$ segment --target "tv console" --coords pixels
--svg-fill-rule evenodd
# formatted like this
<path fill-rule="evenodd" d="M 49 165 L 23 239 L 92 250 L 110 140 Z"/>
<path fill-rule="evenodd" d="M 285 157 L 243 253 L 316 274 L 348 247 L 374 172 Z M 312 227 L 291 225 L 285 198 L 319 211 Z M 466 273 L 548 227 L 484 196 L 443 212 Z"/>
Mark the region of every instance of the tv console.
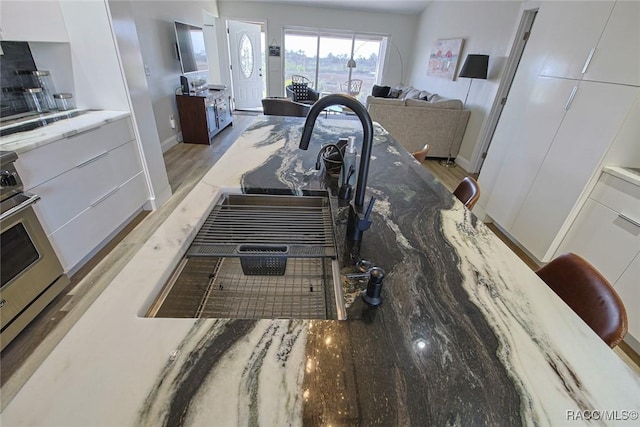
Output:
<path fill-rule="evenodd" d="M 231 125 L 233 120 L 230 107 L 230 98 L 228 90 L 205 90 L 192 95 L 176 95 L 176 99 L 182 133 L 183 142 L 187 143 L 210 144 L 213 137 L 229 125 Z"/>

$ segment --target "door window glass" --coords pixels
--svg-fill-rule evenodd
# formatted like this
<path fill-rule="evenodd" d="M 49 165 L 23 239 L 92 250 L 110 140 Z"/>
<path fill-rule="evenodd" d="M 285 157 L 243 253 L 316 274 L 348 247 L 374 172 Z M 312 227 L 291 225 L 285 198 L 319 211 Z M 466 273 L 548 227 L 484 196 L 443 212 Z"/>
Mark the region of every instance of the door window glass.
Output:
<path fill-rule="evenodd" d="M 239 53 L 239 57 L 240 61 L 241 71 L 244 77 L 248 79 L 252 76 L 253 72 L 254 57 L 253 56 L 253 46 L 249 37 L 245 34 L 243 34 L 240 40 Z"/>

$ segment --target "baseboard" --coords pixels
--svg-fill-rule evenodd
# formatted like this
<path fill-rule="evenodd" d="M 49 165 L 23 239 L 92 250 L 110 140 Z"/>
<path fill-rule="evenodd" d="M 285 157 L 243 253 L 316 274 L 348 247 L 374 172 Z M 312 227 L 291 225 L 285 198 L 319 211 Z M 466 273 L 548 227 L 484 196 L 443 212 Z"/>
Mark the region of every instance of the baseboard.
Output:
<path fill-rule="evenodd" d="M 455 159 L 455 163 L 463 169 L 469 173 L 471 173 L 470 171 L 471 163 L 469 160 L 458 155 Z"/>
<path fill-rule="evenodd" d="M 161 148 L 163 153 L 179 143 L 178 135 L 177 134 L 161 142 Z"/>
<path fill-rule="evenodd" d="M 111 241 L 114 237 L 124 229 L 137 215 L 143 211 L 143 207 L 142 206 L 133 213 L 128 217 L 113 231 L 104 239 L 92 250 L 84 257 L 67 271 L 64 272 L 68 277 L 72 276 Z"/>
<path fill-rule="evenodd" d="M 172 191 L 170 186 L 167 186 L 167 188 L 154 198 L 148 199 L 146 203 L 144 204 L 143 209 L 145 210 L 152 211 L 157 209 L 163 205 L 172 195 Z"/>

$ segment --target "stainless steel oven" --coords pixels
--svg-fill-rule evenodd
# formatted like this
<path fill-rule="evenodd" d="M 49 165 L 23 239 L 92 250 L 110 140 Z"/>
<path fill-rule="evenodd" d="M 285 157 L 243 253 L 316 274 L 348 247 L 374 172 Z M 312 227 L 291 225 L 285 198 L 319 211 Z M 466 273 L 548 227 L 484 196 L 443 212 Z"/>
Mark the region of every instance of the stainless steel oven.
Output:
<path fill-rule="evenodd" d="M 0 308 L 0 349 L 4 349 L 60 292 L 69 282 L 53 249 L 32 207 L 40 197 L 22 191 L 22 182 L 13 165 L 18 156 L 14 152 L 0 152 Z"/>

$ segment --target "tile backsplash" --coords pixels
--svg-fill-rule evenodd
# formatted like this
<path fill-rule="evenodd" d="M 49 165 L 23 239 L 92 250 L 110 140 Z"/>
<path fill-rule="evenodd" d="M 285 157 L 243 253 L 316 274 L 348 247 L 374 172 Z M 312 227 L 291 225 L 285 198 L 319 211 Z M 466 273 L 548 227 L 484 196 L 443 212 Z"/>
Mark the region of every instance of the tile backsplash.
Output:
<path fill-rule="evenodd" d="M 31 75 L 19 75 L 18 71 L 33 71 L 37 70 L 28 42 L 21 42 L 3 41 L 0 42 L 2 50 L 4 54 L 0 56 L 0 83 L 1 87 L 0 106 L 0 116 L 4 117 L 29 111 L 28 107 L 24 99 L 23 90 L 24 87 L 33 87 Z"/>

